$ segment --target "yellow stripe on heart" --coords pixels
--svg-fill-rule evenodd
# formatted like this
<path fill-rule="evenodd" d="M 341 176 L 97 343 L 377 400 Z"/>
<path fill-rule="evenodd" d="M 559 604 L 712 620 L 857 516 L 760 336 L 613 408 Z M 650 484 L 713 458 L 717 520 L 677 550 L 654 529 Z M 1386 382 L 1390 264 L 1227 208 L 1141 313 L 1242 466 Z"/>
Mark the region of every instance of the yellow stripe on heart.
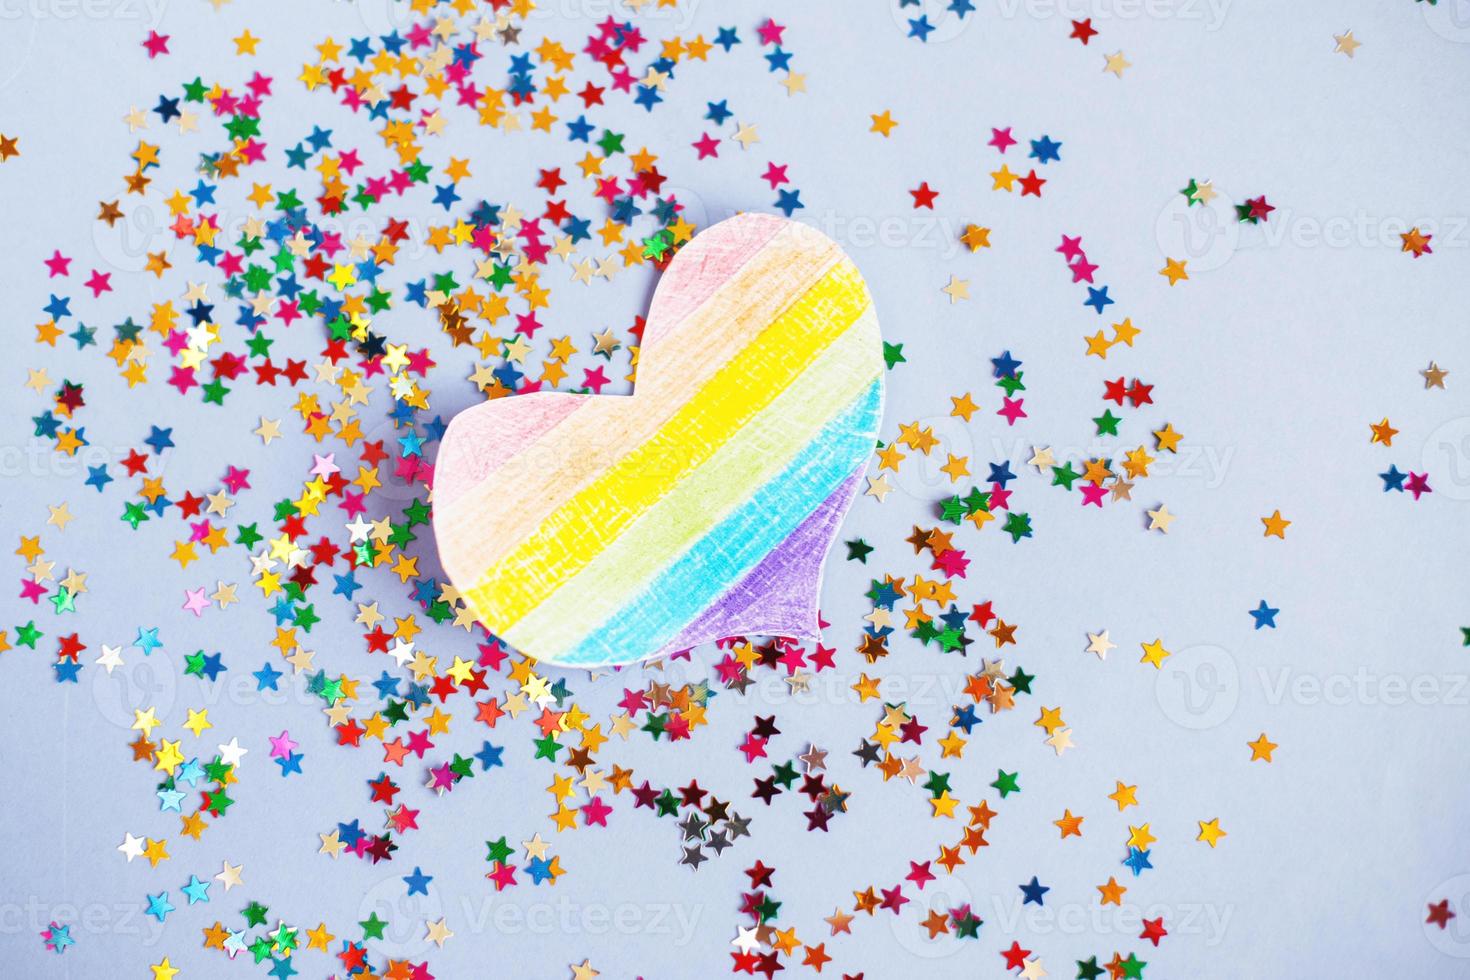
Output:
<path fill-rule="evenodd" d="M 536 650 L 544 657 L 557 657 L 576 646 L 590 632 L 586 624 L 601 624 L 648 586 L 661 571 L 700 540 L 757 489 L 781 473 L 824 427 L 866 391 L 881 371 L 872 351 L 880 340 L 876 315 L 870 305 L 853 325 L 817 356 L 802 374 L 744 426 L 704 464 L 684 478 L 571 579 L 547 596 L 501 636 L 517 648 Z M 502 604 L 509 596 L 503 591 L 496 596 Z"/>
<path fill-rule="evenodd" d="M 711 297 L 669 333 L 641 352 L 640 359 L 646 366 L 631 399 L 612 396 L 593 397 L 533 443 L 445 507 L 436 507 L 436 536 L 457 548 L 459 542 L 473 543 L 456 564 L 485 571 L 519 543 L 518 529 L 538 527 L 615 462 L 617 447 L 608 443 L 613 435 L 625 445 L 645 441 L 705 383 L 787 308 L 835 266 L 840 254 L 835 244 L 808 227 L 792 224 L 774 238 Z M 658 364 L 678 365 L 678 369 L 659 372 Z"/>
<path fill-rule="evenodd" d="M 701 465 L 786 389 L 821 350 L 849 329 L 870 304 L 862 277 L 846 258 L 726 364 L 648 438 L 573 497 L 503 559 L 494 563 L 466 593 L 473 607 L 494 610 L 496 621 L 487 623 L 497 634 L 506 630 L 588 564 L 681 479 Z"/>

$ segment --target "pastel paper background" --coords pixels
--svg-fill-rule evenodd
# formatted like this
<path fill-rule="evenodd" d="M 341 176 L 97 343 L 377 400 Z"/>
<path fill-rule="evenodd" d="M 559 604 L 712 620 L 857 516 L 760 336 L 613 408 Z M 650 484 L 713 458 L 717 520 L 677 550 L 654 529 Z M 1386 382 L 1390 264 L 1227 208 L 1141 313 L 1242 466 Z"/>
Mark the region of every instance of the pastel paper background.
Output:
<path fill-rule="evenodd" d="M 639 353 L 637 388 L 631 397 L 538 393 L 488 402 L 456 416 L 446 434 L 435 477 L 434 525 L 442 565 L 477 616 L 497 635 L 541 661 L 588 667 L 628 663 L 736 633 L 816 634 L 816 606 L 824 555 L 857 489 L 859 475 L 876 438 L 882 403 L 881 339 L 872 300 L 858 270 L 835 243 L 812 228 L 768 214 L 731 217 L 696 236 L 674 259 L 658 284 Z"/>
<path fill-rule="evenodd" d="M 1109 952 L 1138 936 L 1137 911 L 1171 910 L 1170 936 L 1148 954 L 1147 977 L 1463 976 L 1470 931 L 1423 927 L 1424 908 L 1470 871 L 1463 831 L 1470 787 L 1445 773 L 1446 733 L 1463 724 L 1461 625 L 1470 455 L 1434 437 L 1465 432 L 1461 322 L 1466 240 L 1451 231 L 1470 210 L 1470 186 L 1442 177 L 1462 166 L 1470 103 L 1443 95 L 1470 72 L 1467 50 L 1436 29 L 1464 13 L 1440 4 L 1175 4 L 1160 14 L 1116 4 L 1089 47 L 1068 39 L 1068 5 L 992 6 L 945 43 L 908 40 L 899 4 L 696 5 L 688 33 L 775 16 L 789 25 L 812 90 L 789 98 L 753 48 L 743 66 L 683 70 L 662 108 L 691 121 L 722 96 L 760 126 L 762 143 L 702 161 L 678 194 L 699 220 L 771 205 L 761 168 L 788 162 L 815 222 L 855 257 L 907 362 L 886 375 L 887 433 L 917 414 L 942 413 L 1005 344 L 1027 359 L 1031 437 L 1084 440 L 1102 371 L 1079 377 L 1083 314 L 1054 249 L 1058 232 L 1085 233 L 1154 326 L 1128 366 L 1168 381 L 1169 416 L 1190 421 L 1191 462 L 1165 483 L 1183 534 L 1145 535 L 1123 509 L 1103 521 L 1062 492 L 1036 499 L 1038 535 L 1020 548 L 992 539 L 982 587 L 1030 630 L 1047 704 L 1063 703 L 1085 749 L 1056 760 L 1041 739 L 995 738 L 994 764 L 1024 773 L 999 845 L 937 892 L 946 903 L 974 902 L 987 918 L 980 944 L 910 935 L 922 913 L 871 921 L 821 974 L 969 979 L 994 969 L 1014 936 L 1058 978 L 1077 956 Z M 350 925 L 375 910 L 390 917 L 394 954 L 424 953 L 422 917 L 448 915 L 458 935 L 433 955 L 436 975 L 562 977 L 587 954 L 604 977 L 723 975 L 748 861 L 777 865 L 783 921 L 815 925 L 872 873 L 895 883 L 945 822 L 880 783 L 826 833 L 800 833 L 794 810 L 759 818 L 752 839 L 694 873 L 680 864 L 670 822 L 618 811 L 612 831 L 556 835 L 569 874 L 555 886 L 488 894 L 481 861 L 459 860 L 478 832 L 529 834 L 547 796 L 524 762 L 463 787 L 388 866 L 322 863 L 294 819 L 325 829 L 381 770 L 380 755 L 342 750 L 329 727 L 295 723 L 317 707 L 233 697 L 182 673 L 182 653 L 224 645 L 237 678 L 256 666 L 248 651 L 270 639 L 268 601 L 246 593 L 223 621 L 179 610 L 179 588 L 204 579 L 159 560 L 162 527 L 145 524 L 139 547 L 113 547 L 116 498 L 79 487 L 76 469 L 45 468 L 0 482 L 0 513 L 26 533 L 63 499 L 83 518 L 60 539 L 90 573 L 92 626 L 114 642 L 157 624 L 168 646 L 128 664 L 138 702 L 102 670 L 81 687 L 35 683 L 44 666 L 22 651 L 3 657 L 12 684 L 6 757 L 12 844 L 0 857 L 7 902 L 0 965 L 39 979 L 143 976 L 166 953 L 185 979 L 264 976 L 263 968 L 201 947 L 196 930 L 257 897 L 288 921 Z M 6 178 L 70 190 L 8 198 L 14 268 L 0 287 L 20 329 L 49 295 L 38 259 L 57 245 L 72 255 L 135 139 L 118 120 L 127 103 L 201 60 L 232 64 L 231 36 L 249 26 L 262 36 L 259 69 L 284 81 L 302 69 L 302 47 L 378 4 L 170 4 L 160 30 L 192 39 L 173 63 L 143 57 L 140 20 L 50 15 L 0 24 L 0 48 L 33 35 L 0 128 L 24 135 Z M 123 831 L 163 826 L 144 771 L 115 765 L 132 710 L 155 701 L 172 724 L 207 702 L 219 736 L 253 746 L 233 818 L 153 871 L 111 852 Z M 1280 236 L 1208 239 L 1177 289 L 1155 274 L 1183 177 L 1191 173 L 1289 208 Z M 705 740 L 629 742 L 621 760 L 662 778 L 740 792 L 751 767 L 733 750 L 752 722 L 791 699 L 773 692 L 722 695 Z M 1179 834 L 1218 811 L 1232 835 L 1217 849 L 1179 844 L 1111 916 L 1083 904 L 1129 828 L 1104 797 L 1117 777 L 1142 784 L 1143 818 Z M 145 421 L 175 426 L 174 480 L 190 485 L 218 475 L 199 443 L 221 436 L 221 413 L 182 411 L 171 387 L 147 385 L 120 404 L 100 393 L 91 438 L 123 446 Z M 990 191 L 979 149 L 990 124 L 1066 140 L 1066 175 L 1022 208 Z M 1125 628 L 1215 652 L 1203 665 L 1171 660 L 1154 684 L 1081 653 L 1081 628 Z M 873 715 L 851 710 L 852 665 L 826 697 L 782 713 L 783 745 L 846 749 L 872 730 Z M 1418 509 L 1360 480 L 1385 465 L 1364 424 L 1387 413 L 1408 435 L 1406 458 L 1447 474 Z M 842 535 L 892 544 L 932 514 L 935 485 L 855 503 Z M 166 927 L 141 914 L 144 894 L 217 869 L 220 854 L 245 865 L 248 887 L 171 916 Z M 643 278 L 624 274 L 603 289 L 564 290 L 556 304 L 568 324 L 621 325 L 646 303 Z M 838 560 L 827 562 L 822 606 L 831 645 L 851 643 L 874 566 Z M 1437 680 L 1437 698 L 1299 698 L 1295 682 L 1351 679 Z M 885 675 L 937 706 L 972 658 L 890 657 Z M 263 500 L 299 493 L 299 440 L 242 453 Z M 1252 647 L 1245 608 L 1264 568 L 1291 630 L 1269 652 Z M 1412 262 L 1377 221 L 1448 220 L 1433 256 Z M 35 360 L 89 387 L 117 380 L 110 359 L 49 350 Z M 307 778 L 278 779 L 261 757 L 287 722 L 307 755 Z M 315 646 L 328 669 L 365 673 L 354 631 L 318 628 Z M 952 220 L 976 219 L 1010 245 L 970 261 L 951 250 Z M 613 714 L 629 678 L 568 676 L 591 716 Z M 531 174 L 549 158 L 540 135 L 496 144 L 497 171 Z M 63 957 L 45 952 L 35 931 L 82 913 L 89 925 Z M 1029 442 L 977 431 L 975 458 L 1025 464 Z M 1279 504 L 1294 519 L 1289 550 L 1263 550 L 1257 518 Z M 923 179 L 944 190 L 945 218 L 914 217 L 905 192 Z M 231 412 L 279 415 L 278 389 L 240 385 Z M 1265 727 L 1284 746 L 1273 765 L 1246 764 L 1243 740 Z M 1436 355 L 1451 370 L 1450 392 L 1424 393 L 1415 371 Z M 1058 841 L 1050 823 L 1069 806 L 1088 815 L 1085 838 Z M 1324 242 L 1322 223 L 1366 219 L 1375 235 Z M 404 861 L 436 875 L 428 897 L 404 898 Z M 952 304 L 938 290 L 950 272 L 974 278 L 974 301 Z M 13 382 L 4 402 L 21 434 L 36 400 Z M 648 113 L 624 100 L 598 121 L 633 132 Z M 1331 34 L 1350 26 L 1367 43 L 1354 60 L 1334 54 Z M 433 393 L 448 412 L 479 395 L 444 378 Z M 1015 885 L 1041 873 L 1048 907 L 1023 906 Z M 474 637 L 452 630 L 433 649 L 474 658 Z M 1139 66 L 1120 81 L 1098 70 L 1119 47 Z M 869 111 L 903 120 L 892 141 L 866 132 Z M 636 930 L 610 930 L 608 915 L 655 909 Z M 149 300 L 146 280 L 113 277 L 133 305 Z M 1417 585 L 1402 614 L 1384 610 L 1406 583 Z M 327 973 L 328 959 L 302 956 L 302 977 Z M 221 552 L 215 567 L 232 581 L 238 559 Z M 526 925 L 549 910 L 556 935 Z M 296 356 L 317 346 L 298 323 Z M 686 676 L 703 677 L 704 650 Z"/>

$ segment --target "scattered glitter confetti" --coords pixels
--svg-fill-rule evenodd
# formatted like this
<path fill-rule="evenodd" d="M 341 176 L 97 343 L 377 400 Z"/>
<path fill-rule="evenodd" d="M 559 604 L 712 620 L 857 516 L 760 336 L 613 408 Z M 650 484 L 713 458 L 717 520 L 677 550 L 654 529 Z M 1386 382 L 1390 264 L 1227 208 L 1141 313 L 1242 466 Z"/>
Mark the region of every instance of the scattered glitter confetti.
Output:
<path fill-rule="evenodd" d="M 1305 625 L 1343 624 L 1338 663 L 1354 669 L 1373 622 L 1395 633 L 1394 670 L 1439 682 L 1470 646 L 1470 626 L 1396 565 L 1402 610 L 1369 605 L 1371 533 L 1411 556 L 1453 547 L 1469 458 L 1450 370 L 1458 337 L 1430 319 L 1455 281 L 1457 184 L 1371 247 L 1312 252 L 1292 239 L 1315 207 L 1359 207 L 1331 170 L 1366 170 L 1354 139 L 1398 145 L 1344 83 L 1324 85 L 1305 130 L 1280 90 L 1314 71 L 1453 81 L 1438 3 L 1415 3 L 1423 49 L 1384 33 L 1350 70 L 1311 39 L 1354 61 L 1364 42 L 1303 7 L 1258 30 L 1135 33 L 1122 16 L 986 18 L 973 0 L 896 0 L 872 17 L 644 0 L 582 10 L 510 0 L 323 5 L 296 18 L 213 0 L 107 35 L 119 58 L 76 31 L 62 57 L 40 58 L 42 18 L 17 18 L 0 37 L 0 180 L 11 180 L 12 431 L 0 493 L 18 581 L 0 644 L 13 701 L 14 892 L 36 895 L 17 969 L 189 980 L 241 959 L 268 975 L 434 980 L 511 962 L 516 975 L 878 975 L 956 969 L 1117 980 L 1162 972 L 1263 974 L 1258 930 L 1205 935 L 1169 897 L 1295 923 L 1316 894 L 1282 854 L 1340 853 L 1361 828 L 1310 819 L 1324 780 L 1394 775 L 1413 807 L 1451 806 L 1374 748 L 1366 694 L 1327 719 L 1292 672 L 1322 666 L 1280 642 Z M 1422 976 L 1445 970 L 1463 909 L 1458 840 L 1429 840 L 1408 859 L 1357 855 L 1376 888 L 1338 899 L 1412 937 L 1395 967 Z M 1349 332 L 1368 286 L 1402 302 L 1402 316 L 1310 363 L 1289 343 L 1292 289 L 1321 298 L 1307 319 Z M 1303 38 L 1313 56 L 1266 66 L 1202 102 L 1192 79 L 1246 37 Z M 1347 975 L 1359 950 L 1319 915 L 1282 969 Z M 1408 212 L 1444 148 L 1429 133 L 1373 206 Z M 1042 73 L 1087 110 L 1044 117 L 1008 83 Z M 1246 164 L 1196 133 L 1208 124 L 1239 136 Z M 565 916 L 551 929 L 496 918 L 532 909 Z M 58 789 L 101 801 L 80 825 Z M 1024 34 L 1056 59 L 1014 64 Z M 146 932 L 90 916 L 128 908 Z M 1083 909 L 1088 928 L 1036 927 Z M 1342 401 L 1318 410 L 1319 381 Z"/>

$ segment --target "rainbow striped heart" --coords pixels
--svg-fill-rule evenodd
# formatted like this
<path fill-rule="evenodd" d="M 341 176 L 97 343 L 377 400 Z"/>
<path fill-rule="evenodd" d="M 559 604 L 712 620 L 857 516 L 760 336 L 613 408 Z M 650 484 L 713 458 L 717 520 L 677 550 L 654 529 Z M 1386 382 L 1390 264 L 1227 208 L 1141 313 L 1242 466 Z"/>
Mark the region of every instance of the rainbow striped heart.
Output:
<path fill-rule="evenodd" d="M 834 241 L 807 226 L 773 216 L 750 214 L 726 220 L 697 235 L 673 260 L 657 285 L 644 333 L 635 392 L 628 397 L 538 393 L 486 402 L 456 416 L 445 434 L 434 477 L 434 528 L 443 567 L 475 615 L 499 638 L 542 662 L 587 668 L 630 663 L 729 635 L 759 633 L 815 637 L 823 558 L 855 494 L 879 427 L 884 383 L 878 321 L 863 277 Z"/>

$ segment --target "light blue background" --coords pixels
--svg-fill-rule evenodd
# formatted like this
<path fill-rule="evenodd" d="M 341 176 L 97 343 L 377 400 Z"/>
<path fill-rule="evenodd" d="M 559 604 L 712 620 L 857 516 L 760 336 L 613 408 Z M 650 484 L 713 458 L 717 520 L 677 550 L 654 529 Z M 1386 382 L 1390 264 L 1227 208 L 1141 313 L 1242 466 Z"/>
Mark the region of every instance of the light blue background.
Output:
<path fill-rule="evenodd" d="M 959 593 L 1020 624 L 1017 662 L 1040 677 L 1017 711 L 980 726 L 962 761 L 945 760 L 959 795 L 973 801 L 998 767 L 1021 773 L 1022 793 L 1001 803 L 988 848 L 935 891 L 987 919 L 978 943 L 925 943 L 915 917 L 863 919 L 828 945 L 830 975 L 994 977 L 1013 937 L 1062 977 L 1076 958 L 1137 949 L 1150 977 L 1463 976 L 1470 965 L 1470 870 L 1463 754 L 1467 723 L 1464 550 L 1470 543 L 1470 357 L 1463 302 L 1470 220 L 1465 168 L 1470 14 L 1462 4 L 1245 2 L 1069 5 L 991 0 L 920 46 L 889 6 L 827 2 L 791 6 L 704 2 L 646 14 L 652 38 L 738 26 L 746 45 L 681 71 L 654 115 L 621 103 L 595 117 L 649 148 L 700 225 L 774 200 L 758 177 L 769 160 L 788 164 L 811 221 L 845 244 L 868 278 L 887 335 L 909 360 L 889 375 L 885 430 L 922 418 L 980 474 L 989 459 L 1023 464 L 1033 444 L 1086 449 L 1104 380 L 1122 374 L 1156 384 L 1154 407 L 1123 411 L 1125 449 L 1172 421 L 1188 448 L 1135 490 L 1135 505 L 1086 510 L 1028 470 L 1014 486 L 1038 533 L 1017 547 L 992 529 L 956 536 L 974 560 Z M 388 29 L 383 3 L 105 4 L 2 0 L 0 131 L 20 137 L 23 156 L 0 167 L 6 233 L 0 290 L 10 341 L 0 513 L 8 537 L 40 531 L 49 559 L 90 573 L 80 614 L 66 623 L 8 599 L 3 623 L 36 617 L 48 640 L 0 657 L 5 713 L 0 725 L 0 974 L 24 978 L 141 977 L 165 954 L 189 978 L 257 975 L 247 962 L 200 950 L 200 930 L 257 897 L 290 923 L 350 935 L 372 909 L 394 921 L 381 955 L 423 956 L 421 919 L 445 916 L 456 937 L 429 958 L 437 977 L 559 977 L 587 957 L 607 977 L 725 973 L 747 865 L 773 864 L 782 919 L 813 944 L 854 888 L 892 884 L 958 829 L 929 819 L 921 792 L 858 770 L 848 753 L 882 714 L 851 702 L 866 573 L 924 571 L 901 540 L 947 491 L 942 475 L 909 463 L 886 505 L 861 499 L 843 532 L 877 545 L 867 568 L 832 560 L 823 597 L 842 676 L 793 701 L 775 685 L 717 698 L 696 741 L 610 743 L 599 755 L 657 783 L 698 781 L 754 818 L 750 838 L 693 874 L 678 865 L 677 829 L 619 801 L 609 829 L 556 835 L 524 721 L 491 732 L 508 765 L 437 800 L 395 772 L 422 821 L 388 865 L 317 856 L 317 832 L 376 815 L 363 781 L 383 770 L 374 750 L 335 749 L 311 699 L 229 694 L 273 654 L 271 620 L 257 599 L 196 619 L 179 609 L 183 590 L 224 579 L 252 592 L 237 548 L 179 572 L 160 522 L 123 534 L 120 483 L 99 498 L 75 466 L 33 451 L 26 420 L 46 404 L 21 386 L 28 365 L 86 383 L 90 440 L 116 460 L 156 423 L 176 427 L 164 472 L 170 489 L 213 487 L 226 462 L 251 467 L 254 489 L 230 517 L 253 521 L 304 478 L 313 445 L 296 435 L 265 449 L 249 433 L 259 413 L 285 417 L 282 393 L 240 383 L 224 417 L 167 389 L 157 355 L 150 387 L 127 394 L 109 361 L 35 347 L 29 340 L 50 288 L 40 262 L 55 247 L 73 257 L 73 308 L 103 327 L 183 289 L 185 261 L 163 282 L 119 274 L 102 302 L 81 299 L 87 271 L 139 267 L 148 223 L 108 235 L 93 220 L 97 199 L 115 197 L 134 141 L 119 118 L 198 73 L 239 84 L 256 68 L 277 78 L 265 139 L 278 151 L 329 119 L 341 145 L 376 138 L 293 80 L 313 41 Z M 236 735 L 249 749 L 230 815 L 155 871 L 114 851 L 125 833 L 172 837 L 178 819 L 155 810 L 150 773 L 127 759 L 129 707 L 145 695 L 176 730 L 189 706 L 211 708 L 201 752 Z M 747 803 L 752 775 L 736 748 L 755 715 L 778 714 L 777 759 L 820 743 L 852 804 L 826 835 L 806 833 L 796 797 Z M 507 139 L 461 123 L 430 154 L 473 155 L 474 177 L 459 190 L 529 202 L 536 168 L 576 159 L 566 142 L 531 133 Z M 938 736 L 965 663 L 897 637 L 877 671 Z M 1082 336 L 1101 327 L 1053 249 L 1062 234 L 1079 235 L 1141 337 L 1103 363 L 1083 357 Z M 560 284 L 560 270 L 544 337 L 628 326 L 652 280 L 636 273 L 592 289 Z M 129 642 L 139 625 L 159 625 L 167 649 L 110 682 L 90 664 L 77 688 L 50 682 L 54 637 L 77 628 L 91 648 Z M 992 193 L 987 174 L 1002 161 L 985 143 L 992 125 L 1063 142 L 1041 200 Z M 481 841 L 543 832 L 570 873 L 555 887 L 490 891 Z M 392 335 L 436 350 L 435 408 L 446 415 L 472 402 L 465 348 L 451 354 L 425 315 L 410 307 L 382 318 Z M 1262 229 L 1179 224 L 1180 186 L 1209 177 L 1230 202 L 1265 194 L 1278 209 Z M 146 895 L 218 872 L 221 857 L 245 866 L 246 887 L 172 914 L 161 933 L 142 913 Z M 318 601 L 327 619 L 309 638 L 323 668 L 375 677 L 345 603 Z M 724 98 L 762 142 L 695 163 L 704 101 Z M 995 417 L 988 359 L 1006 348 L 1025 361 L 1027 419 L 1009 430 Z M 1162 911 L 1171 934 L 1156 951 L 1137 940 L 1137 917 L 1093 916 L 1097 885 L 1116 873 L 1149 918 Z M 755 51 L 754 25 L 775 12 L 809 92 L 789 98 Z M 560 0 L 526 34 L 583 38 L 608 11 L 602 2 Z M 1151 873 L 1123 881 L 1127 823 L 1148 821 L 1157 837 Z M 1031 724 L 1039 705 L 1061 706 L 1079 747 L 1058 760 Z M 569 679 L 580 705 L 605 719 L 629 678 Z M 225 691 L 180 676 L 182 656 L 202 646 L 225 654 Z M 1388 463 L 1429 472 L 1435 493 L 1418 502 L 1378 489 Z M 304 776 L 280 779 L 265 740 L 286 728 L 302 744 Z M 49 918 L 72 918 L 76 947 L 46 955 L 36 933 Z M 1020 916 L 1018 884 L 1035 874 L 1049 887 L 1045 917 Z M 1432 257 L 1401 255 L 1397 232 L 1412 224 L 1435 228 Z M 1425 903 L 1448 896 L 1461 915 L 1444 934 L 1424 928 Z M 476 749 L 481 736 L 462 715 L 433 756 Z M 948 418 L 949 396 L 971 390 L 987 409 L 968 427 Z M 969 220 L 992 227 L 993 248 L 970 256 L 954 240 Z M 1163 502 L 1180 517 L 1168 536 L 1142 533 L 1143 510 Z M 417 865 L 436 877 L 428 900 L 404 901 L 401 877 Z M 1175 656 L 1161 673 L 1137 663 L 1138 644 L 1160 637 Z M 1119 646 L 1104 664 L 1083 653 L 1086 632 L 1108 628 Z M 1253 632 L 1246 611 L 1263 598 L 1281 609 L 1278 630 Z M 1106 798 L 1117 778 L 1139 786 L 1140 807 L 1120 815 Z M 152 25 L 172 36 L 172 55 L 149 62 L 138 44 Z M 387 574 L 367 578 L 388 613 L 410 608 Z M 231 38 L 246 26 L 263 38 L 258 58 L 234 63 Z M 1067 808 L 1086 817 L 1084 838 L 1060 842 L 1051 824 Z M 1171 289 L 1157 273 L 1166 255 L 1190 259 L 1191 280 Z M 299 322 L 279 348 L 314 358 L 319 336 Z M 43 526 L 47 505 L 66 499 L 79 519 L 63 534 Z M 1274 764 L 1250 763 L 1246 743 L 1264 730 L 1280 745 Z M 1215 851 L 1194 841 L 1197 821 L 1218 816 L 1229 835 Z M 1402 432 L 1391 449 L 1368 445 L 1368 424 L 1387 415 Z M 1086 48 L 1067 38 L 1067 17 L 1091 15 L 1101 33 Z M 1279 508 L 1293 523 L 1285 541 L 1262 539 L 1259 517 Z M 1424 391 L 1418 372 L 1432 358 L 1451 371 L 1448 391 Z M 889 108 L 901 124 L 890 140 L 867 133 L 869 114 Z M 971 281 L 972 301 L 951 305 L 939 290 L 951 274 Z M 1121 80 L 1102 73 L 1103 54 L 1121 49 L 1134 65 Z M 941 192 L 933 215 L 909 208 L 921 180 Z M 1333 52 L 1333 35 L 1351 27 L 1363 46 L 1353 60 Z M 442 630 L 430 646 L 444 664 L 468 642 Z M 328 975 L 336 961 L 301 953 L 303 976 Z M 707 650 L 669 673 L 702 678 Z"/>

